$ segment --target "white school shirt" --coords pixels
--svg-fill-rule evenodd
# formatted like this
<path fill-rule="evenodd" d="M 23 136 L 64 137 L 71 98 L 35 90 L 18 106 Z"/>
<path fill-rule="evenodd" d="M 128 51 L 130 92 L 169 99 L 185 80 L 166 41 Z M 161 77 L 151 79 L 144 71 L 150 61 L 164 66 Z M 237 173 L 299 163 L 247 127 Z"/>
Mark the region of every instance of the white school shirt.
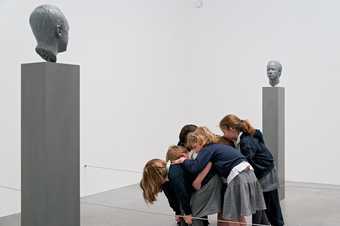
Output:
<path fill-rule="evenodd" d="M 230 173 L 228 177 L 227 178 L 227 182 L 228 184 L 238 175 L 243 171 L 249 167 L 252 170 L 254 170 L 252 166 L 246 161 L 244 161 L 234 167 L 233 168 Z M 241 131 L 237 139 L 234 143 L 235 147 L 239 150 L 240 150 L 240 138 L 242 134 L 242 132 Z"/>
<path fill-rule="evenodd" d="M 243 133 L 244 132 L 240 132 L 236 141 L 234 141 L 234 144 L 237 149 L 240 150 L 240 142 L 241 136 Z"/>
<path fill-rule="evenodd" d="M 244 161 L 240 163 L 234 167 L 232 169 L 230 172 L 228 177 L 227 178 L 227 184 L 228 184 L 238 175 L 243 171 L 249 167 L 251 171 L 252 170 L 253 170 L 252 166 L 246 161 Z"/>
<path fill-rule="evenodd" d="M 195 160 L 197 157 L 198 153 L 194 151 L 190 151 L 189 154 L 189 159 Z"/>

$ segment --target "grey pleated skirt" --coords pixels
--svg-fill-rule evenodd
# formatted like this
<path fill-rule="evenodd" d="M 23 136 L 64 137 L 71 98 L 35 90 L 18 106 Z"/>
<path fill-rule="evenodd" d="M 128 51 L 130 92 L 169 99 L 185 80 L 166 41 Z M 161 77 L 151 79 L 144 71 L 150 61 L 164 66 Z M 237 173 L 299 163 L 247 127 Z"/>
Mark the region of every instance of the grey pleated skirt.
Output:
<path fill-rule="evenodd" d="M 274 167 L 269 173 L 260 179 L 258 179 L 258 180 L 261 185 L 263 192 L 267 192 L 272 191 L 278 189 L 279 182 L 278 180 L 278 176 L 276 167 Z"/>
<path fill-rule="evenodd" d="M 266 209 L 266 207 L 261 186 L 252 170 L 245 170 L 238 175 L 228 184 L 226 189 L 224 193 L 223 203 L 222 214 L 225 219 L 238 219 L 243 216 L 248 216 L 253 214 L 257 211 Z"/>
<path fill-rule="evenodd" d="M 222 183 L 220 178 L 217 174 L 215 176 L 211 178 L 207 184 L 206 184 L 200 189 L 194 193 L 193 194 L 191 198 L 191 203 L 192 215 L 195 217 L 201 217 L 209 215 L 218 213 L 221 211 L 222 201 Z"/>

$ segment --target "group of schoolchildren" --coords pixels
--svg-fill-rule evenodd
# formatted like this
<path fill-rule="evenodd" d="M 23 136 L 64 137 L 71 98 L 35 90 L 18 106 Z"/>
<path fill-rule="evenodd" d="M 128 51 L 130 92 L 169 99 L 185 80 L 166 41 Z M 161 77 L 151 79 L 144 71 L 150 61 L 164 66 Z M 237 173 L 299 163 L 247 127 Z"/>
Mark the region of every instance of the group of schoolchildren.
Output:
<path fill-rule="evenodd" d="M 184 126 L 180 132 L 178 145 L 170 146 L 166 154 L 166 160 L 154 159 L 147 162 L 144 168 L 142 179 L 140 183 L 145 201 L 150 204 L 154 203 L 159 192 L 164 192 L 168 200 L 170 206 L 174 211 L 178 225 L 186 225 L 205 226 L 209 224 L 208 215 L 217 214 L 219 226 L 239 226 L 247 224 L 245 217 L 252 216 L 252 224 L 258 224 L 278 226 L 284 226 L 278 193 L 278 177 L 272 154 L 265 145 L 262 133 L 251 125 L 248 120 L 241 120 L 237 115 L 229 114 L 220 121 L 219 126 L 223 134 L 219 136 L 211 132 L 208 128 L 189 125 Z"/>

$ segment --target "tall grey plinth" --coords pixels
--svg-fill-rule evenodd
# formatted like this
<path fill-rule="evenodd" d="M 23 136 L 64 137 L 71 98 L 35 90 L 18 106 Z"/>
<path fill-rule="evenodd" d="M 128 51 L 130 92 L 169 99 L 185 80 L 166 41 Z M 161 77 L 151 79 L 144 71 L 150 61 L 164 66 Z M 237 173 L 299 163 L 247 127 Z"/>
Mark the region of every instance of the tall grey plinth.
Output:
<path fill-rule="evenodd" d="M 80 171 L 79 148 L 79 65 L 60 64 L 44 62 L 40 63 L 23 64 L 21 68 L 21 171 L 21 226 L 80 226 Z"/>
<path fill-rule="evenodd" d="M 271 151 L 273 155 L 276 165 L 278 171 L 279 181 L 279 192 L 281 200 L 285 198 L 285 89 L 282 87 L 263 87 L 262 100 L 262 116 L 263 130 L 264 138 L 268 147 Z"/>

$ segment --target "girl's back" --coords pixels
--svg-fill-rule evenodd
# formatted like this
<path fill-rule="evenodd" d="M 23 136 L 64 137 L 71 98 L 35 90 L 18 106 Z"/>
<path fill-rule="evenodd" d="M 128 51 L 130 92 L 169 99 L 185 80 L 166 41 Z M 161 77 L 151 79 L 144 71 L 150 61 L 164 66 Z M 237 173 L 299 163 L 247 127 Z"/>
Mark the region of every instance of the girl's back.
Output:
<path fill-rule="evenodd" d="M 256 130 L 254 135 L 249 135 L 251 134 L 244 133 L 241 135 L 240 146 L 240 150 L 242 154 L 246 157 L 248 162 L 253 166 L 255 174 L 257 178 L 261 178 L 271 171 L 272 170 L 274 166 L 274 162 L 272 154 L 266 146 L 264 142 L 262 133 L 258 130 Z"/>
<path fill-rule="evenodd" d="M 224 144 L 208 144 L 201 150 L 199 152 L 196 160 L 187 160 L 183 163 L 186 169 L 193 173 L 200 172 L 210 160 L 213 164 L 215 169 L 220 176 L 227 178 L 232 168 L 242 162 L 247 160 L 239 151 L 232 147 Z"/>

